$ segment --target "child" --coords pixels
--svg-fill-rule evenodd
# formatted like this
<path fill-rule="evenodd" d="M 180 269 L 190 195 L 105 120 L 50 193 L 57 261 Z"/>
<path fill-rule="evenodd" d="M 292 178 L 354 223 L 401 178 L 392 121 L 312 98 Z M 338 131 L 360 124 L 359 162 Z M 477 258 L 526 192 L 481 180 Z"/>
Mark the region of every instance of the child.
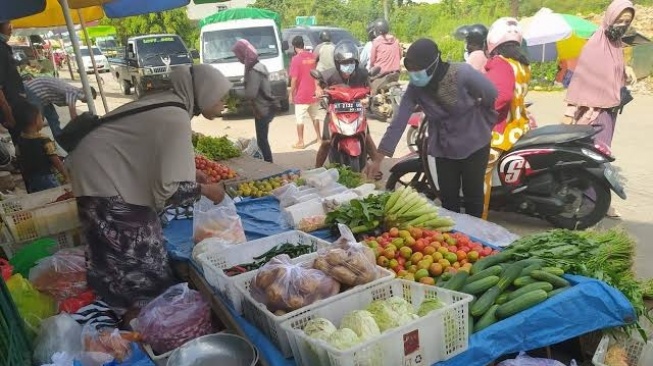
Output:
<path fill-rule="evenodd" d="M 14 114 L 17 128 L 21 133 L 17 148 L 20 152 L 19 163 L 22 170 L 25 181 L 25 185 L 28 193 L 33 193 L 60 186 L 54 174 L 53 167 L 67 180 L 67 175 L 62 162 L 56 152 L 56 147 L 53 141 L 47 137 L 43 136 L 40 132 L 44 125 L 44 121 L 38 107 L 26 101 L 21 101 L 14 107 Z"/>

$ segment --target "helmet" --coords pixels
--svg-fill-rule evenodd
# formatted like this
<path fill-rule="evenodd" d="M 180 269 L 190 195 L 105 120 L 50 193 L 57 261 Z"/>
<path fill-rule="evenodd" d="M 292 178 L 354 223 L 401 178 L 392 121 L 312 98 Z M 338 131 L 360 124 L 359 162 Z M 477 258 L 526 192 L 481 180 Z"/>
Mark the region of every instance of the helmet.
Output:
<path fill-rule="evenodd" d="M 470 26 L 468 25 L 464 25 L 457 28 L 454 33 L 454 38 L 460 41 L 465 41 L 469 33 L 469 30 Z"/>
<path fill-rule="evenodd" d="M 521 44 L 523 37 L 521 28 L 518 21 L 515 18 L 505 17 L 499 19 L 493 23 L 489 30 L 487 37 L 488 53 L 492 53 L 499 45 L 509 42 L 516 42 Z"/>
<path fill-rule="evenodd" d="M 475 24 L 467 27 L 468 33 L 465 38 L 466 43 L 469 44 L 482 46 L 485 45 L 486 40 L 488 33 L 488 28 L 481 24 Z"/>
<path fill-rule="evenodd" d="M 368 35 L 368 39 L 371 40 L 372 40 L 376 37 L 375 32 L 375 22 L 370 22 L 367 27 L 366 30 Z"/>
<path fill-rule="evenodd" d="M 358 64 L 359 58 L 359 53 L 358 48 L 352 41 L 348 40 L 343 40 L 336 45 L 334 49 L 334 63 L 338 66 L 343 63 L 354 61 Z"/>
<path fill-rule="evenodd" d="M 319 40 L 322 42 L 331 42 L 331 37 L 330 32 L 329 32 L 325 30 L 323 31 L 321 31 L 319 35 Z"/>
<path fill-rule="evenodd" d="M 388 33 L 389 33 L 389 25 L 388 23 L 385 19 L 382 18 L 378 19 L 374 22 L 374 28 L 375 34 L 376 36 L 380 35 L 384 35 Z"/>

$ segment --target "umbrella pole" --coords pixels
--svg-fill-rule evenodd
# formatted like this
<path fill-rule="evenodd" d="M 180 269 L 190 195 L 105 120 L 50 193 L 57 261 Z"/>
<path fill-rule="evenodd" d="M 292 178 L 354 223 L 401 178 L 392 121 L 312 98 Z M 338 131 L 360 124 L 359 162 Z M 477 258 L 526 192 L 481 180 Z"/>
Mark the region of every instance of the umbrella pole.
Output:
<path fill-rule="evenodd" d="M 74 51 L 78 70 L 85 94 L 88 96 L 92 96 L 90 85 L 84 69 L 83 71 L 83 60 L 81 56 L 79 45 L 79 41 L 76 33 L 68 4 L 68 0 L 59 0 L 66 23 L 66 24 Z M 97 115 L 95 104 L 93 99 L 89 97 L 87 100 L 87 104 L 90 112 Z"/>
<path fill-rule="evenodd" d="M 72 70 L 71 62 L 70 57 L 67 52 L 64 45 L 64 41 L 62 36 L 60 32 L 58 35 L 59 37 L 59 41 L 60 43 L 66 59 L 67 67 L 68 69 L 70 74 L 71 80 L 75 80 L 73 71 Z"/>
<path fill-rule="evenodd" d="M 101 98 L 105 112 L 105 114 L 109 112 L 109 108 L 108 105 L 103 88 L 103 81 L 99 75 L 97 67 L 95 60 L 91 41 L 86 27 L 84 23 L 82 12 L 77 8 L 77 13 L 80 20 L 80 23 L 86 39 L 86 43 L 88 48 L 91 55 L 91 60 L 94 70 L 94 72 L 98 86 Z"/>

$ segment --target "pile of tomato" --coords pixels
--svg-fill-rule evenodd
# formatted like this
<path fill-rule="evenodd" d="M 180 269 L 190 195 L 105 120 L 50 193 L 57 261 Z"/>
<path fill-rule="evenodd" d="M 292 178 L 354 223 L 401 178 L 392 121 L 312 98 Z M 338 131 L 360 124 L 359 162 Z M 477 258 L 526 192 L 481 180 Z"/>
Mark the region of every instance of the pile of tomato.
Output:
<path fill-rule="evenodd" d="M 206 174 L 208 178 L 210 183 L 215 183 L 219 182 L 223 180 L 231 179 L 237 176 L 237 173 L 232 169 L 225 165 L 210 160 L 205 157 L 200 155 L 196 155 L 195 160 L 196 169 L 201 171 Z"/>

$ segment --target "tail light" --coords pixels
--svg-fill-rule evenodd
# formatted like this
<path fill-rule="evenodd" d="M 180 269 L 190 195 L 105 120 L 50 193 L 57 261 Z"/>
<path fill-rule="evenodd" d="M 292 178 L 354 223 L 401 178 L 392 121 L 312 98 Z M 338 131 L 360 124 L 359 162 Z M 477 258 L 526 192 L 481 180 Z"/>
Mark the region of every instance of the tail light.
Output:
<path fill-rule="evenodd" d="M 594 148 L 600 152 L 601 153 L 608 157 L 613 158 L 613 156 L 610 148 L 605 144 L 601 142 L 597 141 L 594 144 Z"/>

